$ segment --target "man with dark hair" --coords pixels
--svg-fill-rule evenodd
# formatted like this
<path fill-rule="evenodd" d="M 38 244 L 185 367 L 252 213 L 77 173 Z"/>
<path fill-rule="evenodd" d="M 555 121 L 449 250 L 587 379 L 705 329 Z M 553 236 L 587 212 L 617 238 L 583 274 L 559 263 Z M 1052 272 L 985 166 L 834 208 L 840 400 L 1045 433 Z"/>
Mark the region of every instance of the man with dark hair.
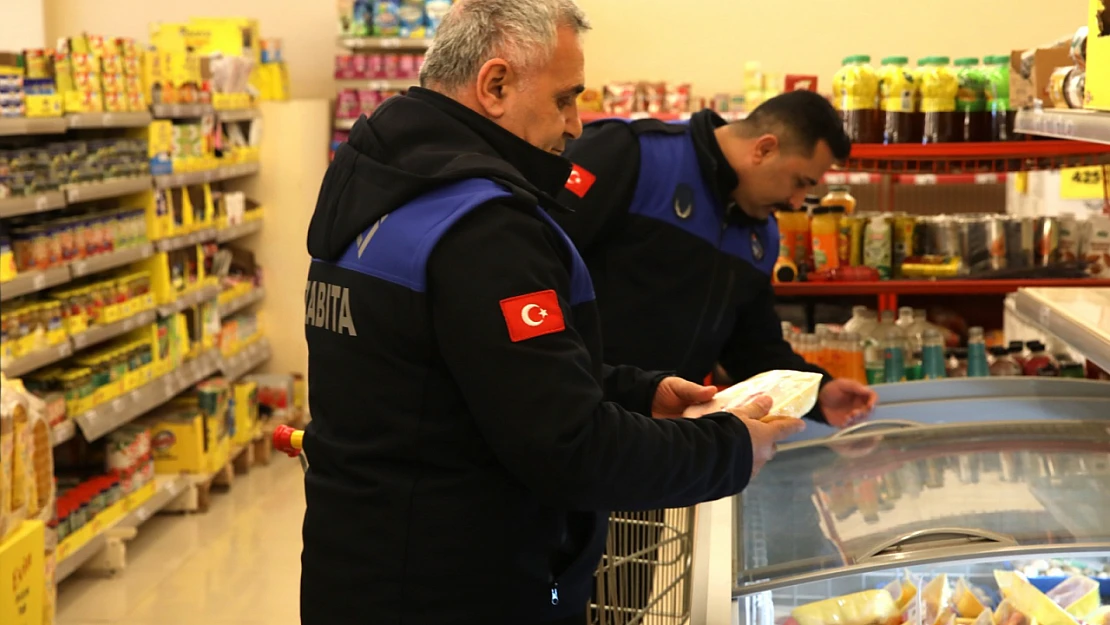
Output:
<path fill-rule="evenodd" d="M 728 124 L 712 111 L 699 112 L 687 123 L 666 123 L 656 120 L 604 120 L 587 126 L 579 139 L 569 142 L 565 154 L 575 165 L 559 200 L 574 212 L 552 214 L 574 242 L 590 269 L 601 314 L 605 361 L 674 372 L 691 381 L 702 381 L 719 365 L 734 383 L 775 368 L 816 372 L 824 375 L 817 405 L 807 418 L 842 428 L 866 417 L 876 402 L 875 392 L 852 380 L 836 379 L 797 355 L 783 338 L 770 278 L 779 251 L 779 233 L 773 213 L 777 208 L 798 207 L 835 161 L 846 160 L 851 147 L 837 112 L 823 97 L 805 90 L 776 96 L 759 106 L 744 120 Z M 614 534 L 611 558 L 643 553 L 659 540 L 663 511 L 629 517 L 615 513 L 616 524 L 625 518 L 631 530 Z M 636 588 L 619 578 L 652 580 L 651 551 L 615 574 L 617 601 L 625 608 L 644 608 L 650 601 L 650 580 Z"/>

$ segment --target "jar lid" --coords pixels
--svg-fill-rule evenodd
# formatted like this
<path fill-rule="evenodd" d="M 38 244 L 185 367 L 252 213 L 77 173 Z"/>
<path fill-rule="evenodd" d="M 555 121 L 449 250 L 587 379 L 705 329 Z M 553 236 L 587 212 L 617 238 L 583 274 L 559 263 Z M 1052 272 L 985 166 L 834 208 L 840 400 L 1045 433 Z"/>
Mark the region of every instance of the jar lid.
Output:
<path fill-rule="evenodd" d="M 979 59 L 975 57 L 963 57 L 955 60 L 953 64 L 956 66 L 973 66 L 979 64 Z"/>
<path fill-rule="evenodd" d="M 830 207 L 826 206 L 816 206 L 812 208 L 812 214 L 817 215 L 830 214 Z"/>
<path fill-rule="evenodd" d="M 996 65 L 997 64 L 1005 64 L 1009 62 L 1010 56 L 1008 55 L 989 55 L 984 58 L 984 64 Z"/>
<path fill-rule="evenodd" d="M 871 61 L 871 57 L 868 55 L 851 55 L 844 58 L 842 62 L 843 65 L 855 64 L 864 63 L 868 63 Z"/>
<path fill-rule="evenodd" d="M 850 191 L 850 186 L 846 184 L 833 184 L 828 186 L 829 192 L 844 192 L 846 193 Z"/>
<path fill-rule="evenodd" d="M 989 349 L 990 354 L 997 357 L 1007 355 L 1009 351 L 1008 347 L 1004 346 L 994 346 Z"/>
<path fill-rule="evenodd" d="M 831 214 L 844 214 L 846 211 L 844 206 L 838 205 L 833 205 L 826 207 Z"/>
<path fill-rule="evenodd" d="M 904 65 L 909 63 L 908 57 L 904 56 L 891 56 L 883 59 L 882 62 L 883 65 Z"/>

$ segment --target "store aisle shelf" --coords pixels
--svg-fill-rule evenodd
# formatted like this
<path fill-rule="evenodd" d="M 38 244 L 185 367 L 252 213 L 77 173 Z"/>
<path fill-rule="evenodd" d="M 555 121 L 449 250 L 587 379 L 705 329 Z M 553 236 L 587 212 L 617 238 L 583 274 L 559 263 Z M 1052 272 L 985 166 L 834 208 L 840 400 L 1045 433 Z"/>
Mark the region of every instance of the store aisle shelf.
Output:
<path fill-rule="evenodd" d="M 853 144 L 851 155 L 844 168 L 854 171 L 899 174 L 978 174 L 1029 171 L 1091 165 L 1110 162 L 1110 151 L 1102 144 L 1080 141 L 1058 140 L 1028 140 L 1030 141 L 920 144 Z"/>
<path fill-rule="evenodd" d="M 208 170 L 155 176 L 155 186 L 160 189 L 164 189 L 209 183 L 253 175 L 259 172 L 259 163 L 242 163 L 233 165 L 224 166 Z"/>
<path fill-rule="evenodd" d="M 51 435 L 52 441 L 52 445 L 56 447 L 74 438 L 76 434 L 76 423 L 71 419 L 67 418 L 66 420 L 52 427 Z"/>
<path fill-rule="evenodd" d="M 55 571 L 56 582 L 60 582 L 71 575 L 105 546 L 109 532 L 117 529 L 134 528 L 139 526 L 181 494 L 190 483 L 185 476 L 159 476 L 155 477 L 154 492 L 144 499 L 126 503 L 129 509 L 116 521 L 97 528 L 97 532 L 88 540 L 80 545 L 59 555 Z"/>
<path fill-rule="evenodd" d="M 874 282 L 822 282 L 780 283 L 774 285 L 776 294 L 783 297 L 818 296 L 850 296 L 887 294 L 910 295 L 996 295 L 1012 293 L 1021 288 L 1034 287 L 1110 287 L 1110 279 L 1031 279 L 1025 280 L 897 280 Z"/>
<path fill-rule="evenodd" d="M 237 122 L 248 121 L 260 118 L 260 112 L 256 109 L 237 109 L 235 110 L 217 110 L 217 116 L 221 122 Z"/>
<path fill-rule="evenodd" d="M 153 119 L 151 113 L 143 111 L 141 112 L 118 112 L 80 113 L 66 115 L 65 119 L 68 128 L 73 129 L 129 128 L 147 127 Z"/>
<path fill-rule="evenodd" d="M 342 83 L 346 83 L 350 85 L 355 85 L 361 88 L 380 91 L 387 91 L 402 90 L 419 85 L 419 79 L 415 77 L 411 78 L 378 79 L 370 78 L 352 78 L 336 76 L 335 81 Z"/>
<path fill-rule="evenodd" d="M 85 331 L 71 336 L 74 350 L 80 350 L 109 340 L 123 335 L 137 328 L 154 322 L 158 316 L 154 310 L 146 310 L 113 323 L 100 325 L 94 325 Z"/>
<path fill-rule="evenodd" d="M 264 222 L 260 219 L 253 219 L 219 229 L 216 233 L 216 240 L 220 243 L 224 243 L 256 233 L 262 230 Z"/>
<path fill-rule="evenodd" d="M 3 367 L 3 373 L 9 377 L 17 377 L 62 360 L 73 354 L 73 348 L 70 342 L 67 340 L 62 343 L 38 350 L 15 359 Z"/>
<path fill-rule="evenodd" d="M 418 39 L 383 37 L 339 37 L 339 43 L 342 47 L 353 50 L 393 50 L 400 49 L 417 51 L 427 49 L 431 43 L 432 39 Z"/>
<path fill-rule="evenodd" d="M 1063 341 L 1105 370 L 1110 370 L 1110 288 L 1095 289 L 1053 288 L 1020 289 L 1007 300 L 1007 308 L 1028 323 Z"/>
<path fill-rule="evenodd" d="M 209 104 L 156 104 L 151 107 L 154 119 L 184 119 L 199 118 L 214 113 L 215 109 Z"/>
<path fill-rule="evenodd" d="M 179 366 L 171 372 L 138 388 L 76 416 L 74 420 L 86 439 L 91 442 L 133 421 L 144 414 L 164 404 L 193 385 L 216 372 L 218 353 L 213 350 Z"/>
<path fill-rule="evenodd" d="M 1110 112 L 1073 109 L 1049 109 L 1047 110 L 1023 110 L 1018 112 L 1015 119 L 1015 132 L 1062 139 L 1083 141 L 1110 145 Z"/>
<path fill-rule="evenodd" d="M 71 280 L 70 267 L 62 266 L 48 269 L 28 272 L 21 272 L 12 280 L 0 283 L 0 301 L 7 301 L 23 295 L 32 293 L 63 284 Z"/>
<path fill-rule="evenodd" d="M 88 275 L 116 268 L 145 259 L 153 255 L 154 249 L 150 243 L 133 246 L 75 261 L 70 265 L 73 278 L 79 278 Z"/>
<path fill-rule="evenodd" d="M 63 208 L 66 204 L 65 194 L 61 191 L 50 191 L 24 197 L 12 197 L 0 199 L 0 218 L 6 218 Z"/>
<path fill-rule="evenodd" d="M 220 289 L 217 285 L 207 285 L 181 295 L 177 299 L 170 303 L 158 307 L 158 315 L 162 317 L 168 317 L 200 303 L 218 297 Z"/>
<path fill-rule="evenodd" d="M 608 119 L 630 119 L 634 120 L 645 119 L 655 119 L 668 122 L 689 120 L 693 114 L 689 112 L 677 113 L 649 113 L 639 112 L 623 115 L 592 111 L 585 111 L 580 113 L 579 117 L 583 124 Z M 737 121 L 746 118 L 746 112 L 735 111 L 733 112 L 721 112 L 717 113 L 726 121 Z"/>
<path fill-rule="evenodd" d="M 48 117 L 36 118 L 18 117 L 10 118 L 0 118 L 0 136 L 16 136 L 58 134 L 66 133 L 67 125 L 66 120 L 62 117 Z"/>
<path fill-rule="evenodd" d="M 151 176 L 140 176 L 128 178 L 113 179 L 71 186 L 64 188 L 66 202 L 70 204 L 120 197 L 150 190 L 152 181 Z"/>
<path fill-rule="evenodd" d="M 271 347 L 267 338 L 263 337 L 251 343 L 232 356 L 228 357 L 220 357 L 218 367 L 223 376 L 230 382 L 234 382 L 270 359 L 271 355 Z"/>
<path fill-rule="evenodd" d="M 256 287 L 248 292 L 234 298 L 219 306 L 219 313 L 221 318 L 225 318 L 257 302 L 262 300 L 265 296 L 265 291 L 264 287 Z"/>
<path fill-rule="evenodd" d="M 204 242 L 215 240 L 217 236 L 217 232 L 215 228 L 206 228 L 194 232 L 158 240 L 155 243 L 156 249 L 160 252 L 168 252 L 178 250 Z"/>

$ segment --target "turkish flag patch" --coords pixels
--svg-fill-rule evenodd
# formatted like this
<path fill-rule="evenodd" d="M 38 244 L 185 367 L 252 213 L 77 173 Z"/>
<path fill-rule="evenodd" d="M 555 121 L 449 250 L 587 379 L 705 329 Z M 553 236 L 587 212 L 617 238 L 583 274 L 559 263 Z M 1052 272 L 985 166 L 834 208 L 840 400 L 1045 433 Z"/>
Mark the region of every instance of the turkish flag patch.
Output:
<path fill-rule="evenodd" d="M 596 180 L 596 176 L 590 172 L 576 164 L 574 164 L 565 186 L 566 189 L 580 198 L 584 197 Z"/>
<path fill-rule="evenodd" d="M 515 343 L 547 334 L 562 332 L 565 328 L 565 322 L 556 293 L 553 289 L 533 293 L 501 300 L 500 304 L 507 326 L 511 341 Z"/>

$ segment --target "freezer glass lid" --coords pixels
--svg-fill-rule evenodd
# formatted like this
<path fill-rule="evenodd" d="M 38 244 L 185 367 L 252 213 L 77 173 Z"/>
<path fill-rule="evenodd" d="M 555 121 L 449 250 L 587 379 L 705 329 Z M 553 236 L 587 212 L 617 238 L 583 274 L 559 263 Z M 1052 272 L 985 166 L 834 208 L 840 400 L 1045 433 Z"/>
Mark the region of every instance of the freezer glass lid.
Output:
<path fill-rule="evenodd" d="M 1110 422 L 1104 421 L 1009 422 L 935 425 L 816 441 L 781 451 L 741 496 L 735 497 L 735 541 L 734 572 L 739 594 L 855 572 L 962 558 L 1055 551 L 1110 550 Z"/>

